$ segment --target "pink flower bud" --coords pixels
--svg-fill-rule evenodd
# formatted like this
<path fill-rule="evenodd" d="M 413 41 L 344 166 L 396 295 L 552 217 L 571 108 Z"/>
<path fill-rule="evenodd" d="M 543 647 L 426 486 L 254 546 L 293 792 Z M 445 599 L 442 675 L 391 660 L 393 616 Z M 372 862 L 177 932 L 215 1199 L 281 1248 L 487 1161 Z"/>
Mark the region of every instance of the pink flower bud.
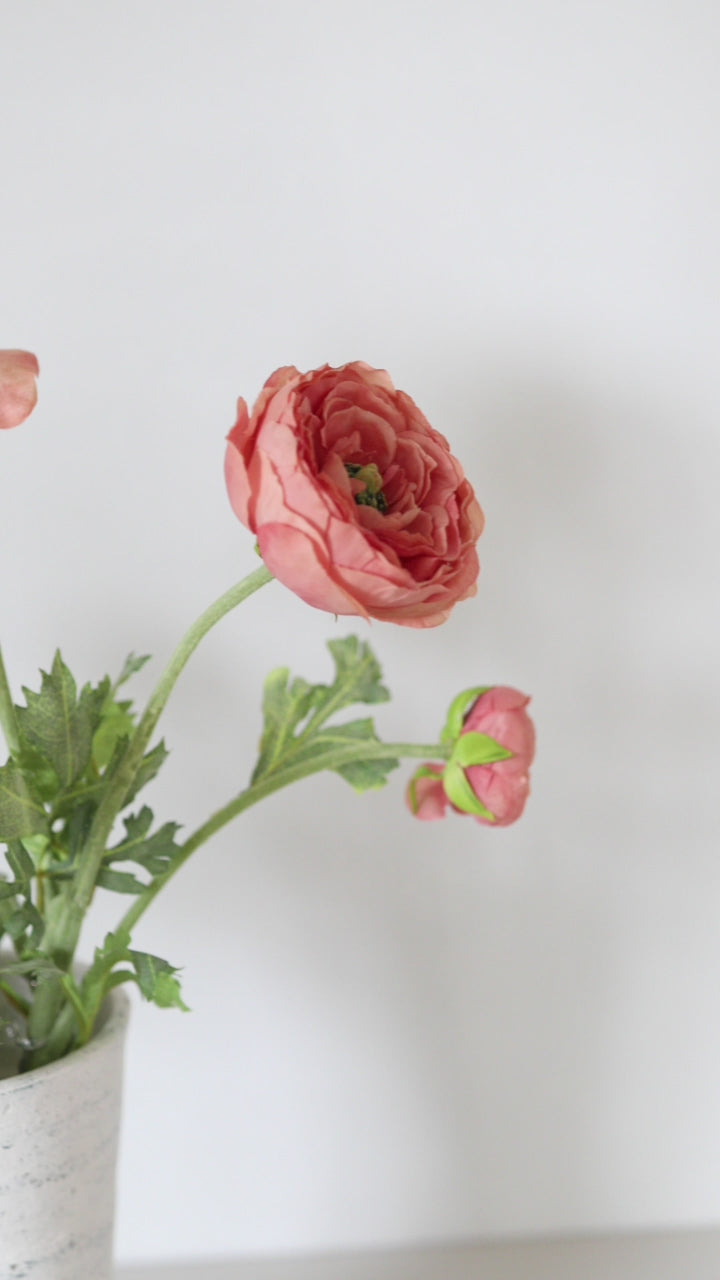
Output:
<path fill-rule="evenodd" d="M 529 768 L 535 754 L 535 732 L 533 724 L 525 709 L 530 699 L 515 689 L 496 685 L 477 697 L 464 717 L 453 755 L 447 765 L 432 764 L 420 766 L 408 787 L 407 802 L 412 812 L 422 820 L 435 820 L 444 816 L 448 803 L 456 812 L 470 813 L 482 824 L 497 826 L 509 825 L 521 816 L 529 793 Z M 484 763 L 469 763 L 466 756 L 493 755 L 488 740 L 513 754 Z M 471 734 L 480 736 L 462 743 L 463 738 Z"/>
<path fill-rule="evenodd" d="M 0 350 L 0 429 L 11 428 L 21 424 L 28 416 L 35 406 L 37 398 L 36 379 L 39 373 L 38 361 L 32 353 L 19 350 Z"/>

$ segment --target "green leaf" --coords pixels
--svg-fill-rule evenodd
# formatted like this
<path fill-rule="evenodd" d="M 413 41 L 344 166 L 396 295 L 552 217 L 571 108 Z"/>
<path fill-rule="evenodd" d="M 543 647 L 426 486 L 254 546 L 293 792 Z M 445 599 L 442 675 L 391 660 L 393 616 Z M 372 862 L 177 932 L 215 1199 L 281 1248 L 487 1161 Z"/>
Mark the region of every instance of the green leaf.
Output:
<path fill-rule="evenodd" d="M 253 782 L 271 770 L 284 754 L 288 741 L 292 741 L 294 730 L 306 718 L 316 695 L 316 688 L 300 677 L 289 684 L 289 668 L 278 668 L 270 672 L 264 683 L 263 700 L 264 730 L 261 738 L 259 756 L 253 776 Z"/>
<path fill-rule="evenodd" d="M 457 740 L 452 751 L 451 759 L 464 767 L 476 765 L 485 765 L 501 761 L 512 757 L 514 753 L 487 735 L 476 732 L 463 733 Z"/>
<path fill-rule="evenodd" d="M 48 957 L 39 952 L 37 953 L 26 953 L 22 960 L 8 962 L 0 964 L 0 974 L 23 976 L 31 974 L 37 976 L 40 980 L 54 976 L 64 976 L 64 972 Z"/>
<path fill-rule="evenodd" d="M 332 761 L 332 756 L 337 750 L 359 742 L 380 742 L 371 719 L 367 718 L 322 729 L 304 743 L 293 756 L 293 763 L 315 761 L 320 768 L 323 755 L 328 757 L 326 767 L 338 773 L 359 793 L 372 789 L 379 789 L 387 783 L 389 773 L 399 766 L 400 761 L 396 758 L 351 761 L 345 764 L 335 765 Z"/>
<path fill-rule="evenodd" d="M 25 742 L 18 754 L 14 757 L 15 761 L 21 769 L 31 791 L 38 799 L 44 802 L 51 802 L 57 795 L 60 789 L 60 781 L 54 768 L 39 751 Z"/>
<path fill-rule="evenodd" d="M 24 892 L 27 886 L 24 882 L 9 881 L 4 877 L 0 877 L 0 901 L 17 896 L 19 893 Z"/>
<path fill-rule="evenodd" d="M 0 840 L 7 842 L 36 834 L 46 833 L 48 828 L 47 814 L 42 803 L 31 795 L 27 782 L 19 766 L 12 759 L 0 768 Z"/>
<path fill-rule="evenodd" d="M 368 644 L 359 640 L 357 636 L 352 635 L 341 639 L 329 641 L 328 646 L 336 665 L 336 679 L 329 692 L 335 699 L 336 693 L 340 695 L 340 706 L 350 705 L 357 702 L 372 704 L 387 701 L 391 697 L 388 691 L 381 683 L 382 674 L 380 666 Z"/>
<path fill-rule="evenodd" d="M 16 911 L 11 914 L 4 922 L 5 930 L 16 944 L 21 944 L 24 953 L 28 948 L 34 949 L 38 947 L 42 939 L 45 929 L 45 922 L 36 907 L 27 901 Z"/>
<path fill-rule="evenodd" d="M 135 778 L 124 799 L 122 807 L 126 807 L 132 801 L 139 791 L 155 777 L 170 753 L 165 745 L 163 740 L 143 757 Z"/>
<path fill-rule="evenodd" d="M 109 700 L 103 709 L 99 725 L 92 739 L 92 759 L 97 769 L 102 770 L 108 765 L 114 754 L 117 743 L 124 739 L 128 739 L 134 730 L 135 721 L 131 711 L 132 703 L 128 701 L 119 701 Z"/>
<path fill-rule="evenodd" d="M 189 1011 L 181 997 L 180 986 L 175 974 L 180 971 L 161 958 L 142 952 L 129 950 L 128 955 L 132 962 L 137 976 L 137 983 L 143 996 L 150 1001 L 162 1008 L 177 1007 L 184 1011 Z"/>
<path fill-rule="evenodd" d="M 35 865 L 32 858 L 24 848 L 20 841 L 9 843 L 6 853 L 7 862 L 17 882 L 26 884 L 35 876 Z"/>
<path fill-rule="evenodd" d="M 321 726 L 333 715 L 344 708 L 359 702 L 372 704 L 386 701 L 390 695 L 381 682 L 381 669 L 368 644 L 353 636 L 327 643 L 335 665 L 335 679 L 331 685 L 312 685 L 299 677 L 290 683 L 288 668 L 279 668 L 270 674 L 265 684 L 263 704 L 264 724 L 258 761 L 252 777 L 253 783 L 265 775 L 300 759 L 317 759 L 319 751 L 327 752 L 330 745 L 329 734 L 354 734 L 347 726 L 321 731 Z M 376 738 L 371 721 L 355 722 L 370 727 L 354 735 Z M 371 773 L 360 774 L 351 769 L 351 773 L 365 789 Z M 381 770 L 375 770 L 373 786 L 380 785 Z"/>
<path fill-rule="evenodd" d="M 95 882 L 98 887 L 122 893 L 139 894 L 148 886 L 142 882 L 129 872 L 121 872 L 105 867 L 101 867 Z"/>
<path fill-rule="evenodd" d="M 150 659 L 151 655 L 136 655 L 131 652 L 126 659 L 122 670 L 113 687 L 113 692 L 128 680 L 144 666 Z"/>
<path fill-rule="evenodd" d="M 336 767 L 335 771 L 343 778 L 359 793 L 383 787 L 388 781 L 388 773 L 399 766 L 400 760 L 389 758 L 384 760 L 358 761 Z"/>
<path fill-rule="evenodd" d="M 50 674 L 43 672 L 40 693 L 23 688 L 27 706 L 17 708 L 18 724 L 22 742 L 35 749 L 55 769 L 61 787 L 66 787 L 83 774 L 90 760 L 92 740 L 100 720 L 102 708 L 110 688 L 107 678 L 95 690 L 86 684 L 78 697 L 75 681 L 57 651 Z"/>
<path fill-rule="evenodd" d="M 179 850 L 174 838 L 179 828 L 179 824 L 172 822 L 166 823 L 151 835 L 148 834 L 153 818 L 152 810 L 144 806 L 137 815 L 131 815 L 123 820 L 125 825 L 126 835 L 122 841 L 109 850 L 104 860 L 108 864 L 118 861 L 134 861 L 143 867 L 153 875 L 158 875 L 168 870 Z"/>

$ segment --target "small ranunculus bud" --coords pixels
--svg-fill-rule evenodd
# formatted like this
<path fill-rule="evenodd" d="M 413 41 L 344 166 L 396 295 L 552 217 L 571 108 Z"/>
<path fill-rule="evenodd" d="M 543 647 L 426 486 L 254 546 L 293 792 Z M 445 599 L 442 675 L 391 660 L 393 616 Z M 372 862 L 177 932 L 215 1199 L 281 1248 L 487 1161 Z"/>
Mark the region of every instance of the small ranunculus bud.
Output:
<path fill-rule="evenodd" d="M 33 353 L 20 350 L 0 350 L 0 429 L 12 428 L 21 424 L 29 415 L 35 406 L 37 399 L 36 379 L 39 374 L 39 367 L 37 359 Z"/>
<path fill-rule="evenodd" d="M 481 823 L 496 826 L 508 825 L 521 816 L 529 793 L 529 768 L 535 753 L 535 729 L 526 709 L 529 697 L 512 688 L 498 686 L 467 690 L 452 702 L 442 740 L 454 743 L 450 759 L 446 765 L 426 764 L 417 770 L 408 787 L 407 802 L 412 812 L 422 820 L 434 820 L 444 816 L 448 804 L 458 812 L 471 814 Z M 465 709 L 472 698 L 469 710 Z"/>

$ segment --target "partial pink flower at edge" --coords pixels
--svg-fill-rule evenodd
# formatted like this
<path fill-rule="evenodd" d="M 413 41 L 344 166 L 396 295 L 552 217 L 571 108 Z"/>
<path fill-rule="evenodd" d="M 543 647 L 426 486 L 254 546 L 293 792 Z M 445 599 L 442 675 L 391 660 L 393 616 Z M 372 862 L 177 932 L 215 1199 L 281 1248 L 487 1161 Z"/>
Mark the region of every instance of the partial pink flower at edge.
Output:
<path fill-rule="evenodd" d="M 30 352 L 19 350 L 0 350 L 0 429 L 8 429 L 18 426 L 27 418 L 34 408 L 37 401 L 37 392 L 36 379 L 39 374 L 39 366 L 36 356 Z"/>

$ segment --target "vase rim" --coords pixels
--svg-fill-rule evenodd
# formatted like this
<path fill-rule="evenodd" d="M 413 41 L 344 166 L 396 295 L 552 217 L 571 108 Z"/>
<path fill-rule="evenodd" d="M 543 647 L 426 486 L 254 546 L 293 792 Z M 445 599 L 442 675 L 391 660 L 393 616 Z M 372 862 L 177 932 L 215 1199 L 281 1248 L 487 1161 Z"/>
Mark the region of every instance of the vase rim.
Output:
<path fill-rule="evenodd" d="M 0 1098 L 33 1087 L 41 1075 L 44 1081 L 65 1074 L 107 1047 L 108 1043 L 124 1036 L 130 1014 L 130 1001 L 126 992 L 116 987 L 106 997 L 96 1030 L 86 1044 L 72 1051 L 62 1058 L 29 1071 L 0 1078 Z"/>

